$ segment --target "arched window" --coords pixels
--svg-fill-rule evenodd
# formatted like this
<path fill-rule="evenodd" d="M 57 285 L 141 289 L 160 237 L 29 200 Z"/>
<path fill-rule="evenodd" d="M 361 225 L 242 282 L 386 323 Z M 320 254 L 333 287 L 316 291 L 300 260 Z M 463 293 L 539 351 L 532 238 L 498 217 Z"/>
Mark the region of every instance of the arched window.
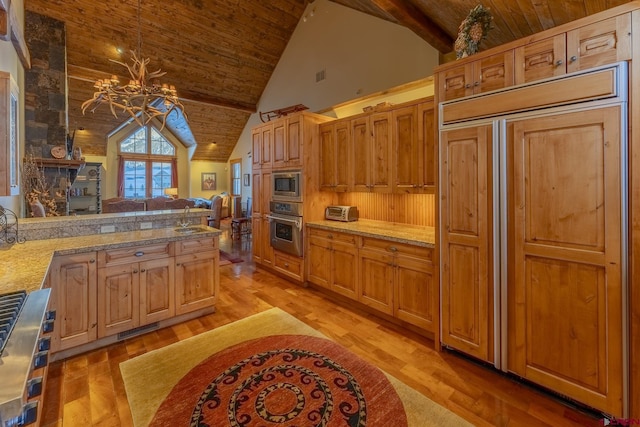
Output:
<path fill-rule="evenodd" d="M 122 192 L 121 196 L 127 198 L 149 198 L 164 195 L 164 188 L 177 187 L 177 176 L 176 147 L 155 128 L 149 125 L 139 128 L 119 143 L 120 171 L 118 179 Z"/>

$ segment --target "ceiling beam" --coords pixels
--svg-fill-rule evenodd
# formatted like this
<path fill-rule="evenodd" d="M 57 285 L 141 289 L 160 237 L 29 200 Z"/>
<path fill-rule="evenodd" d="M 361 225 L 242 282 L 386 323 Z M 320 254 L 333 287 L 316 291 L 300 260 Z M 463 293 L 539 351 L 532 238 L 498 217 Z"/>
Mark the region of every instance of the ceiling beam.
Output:
<path fill-rule="evenodd" d="M 257 112 L 256 105 L 215 97 L 200 93 L 183 90 L 179 90 L 179 98 L 184 101 L 199 103 L 246 112 L 252 114 Z M 107 73 L 83 67 L 68 64 L 68 78 L 94 83 L 97 79 L 103 79 Z"/>
<path fill-rule="evenodd" d="M 402 25 L 408 28 L 432 46 L 441 53 L 447 53 L 453 50 L 454 40 L 441 28 L 412 3 L 405 0 L 371 0 L 372 3 L 385 12 L 392 16 Z"/>

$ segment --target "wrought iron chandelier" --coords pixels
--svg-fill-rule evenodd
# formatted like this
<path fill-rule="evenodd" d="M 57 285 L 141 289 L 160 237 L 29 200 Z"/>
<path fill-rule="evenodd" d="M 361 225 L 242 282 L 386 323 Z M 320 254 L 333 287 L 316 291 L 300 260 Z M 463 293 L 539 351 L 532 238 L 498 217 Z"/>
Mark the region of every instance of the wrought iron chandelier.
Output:
<path fill-rule="evenodd" d="M 84 102 L 81 107 L 83 115 L 88 110 L 93 113 L 100 106 L 104 104 L 108 105 L 113 115 L 117 118 L 119 111 L 128 113 L 141 127 L 145 125 L 155 118 L 161 120 L 163 129 L 169 114 L 173 112 L 180 112 L 187 119 L 184 107 L 177 95 L 175 86 L 164 83 L 159 83 L 158 79 L 167 73 L 162 71 L 148 72 L 147 67 L 151 59 L 143 59 L 141 55 L 142 40 L 141 35 L 141 0 L 138 0 L 137 15 L 137 52 L 131 51 L 133 65 L 111 59 L 108 59 L 127 68 L 131 78 L 127 84 L 121 84 L 117 76 L 113 75 L 109 78 L 97 80 L 94 85 L 95 91 L 91 99 Z"/>

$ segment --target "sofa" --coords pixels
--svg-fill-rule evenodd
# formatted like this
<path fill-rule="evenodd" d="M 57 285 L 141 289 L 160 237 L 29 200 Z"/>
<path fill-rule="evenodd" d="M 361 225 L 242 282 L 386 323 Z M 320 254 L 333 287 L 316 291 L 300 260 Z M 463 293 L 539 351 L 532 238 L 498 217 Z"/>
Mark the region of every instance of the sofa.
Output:
<path fill-rule="evenodd" d="M 196 203 L 192 200 L 188 199 L 172 199 L 160 196 L 154 198 L 137 200 L 120 198 L 119 197 L 102 200 L 102 213 L 132 212 L 139 211 L 164 210 L 169 209 L 182 209 L 186 206 L 195 207 Z"/>

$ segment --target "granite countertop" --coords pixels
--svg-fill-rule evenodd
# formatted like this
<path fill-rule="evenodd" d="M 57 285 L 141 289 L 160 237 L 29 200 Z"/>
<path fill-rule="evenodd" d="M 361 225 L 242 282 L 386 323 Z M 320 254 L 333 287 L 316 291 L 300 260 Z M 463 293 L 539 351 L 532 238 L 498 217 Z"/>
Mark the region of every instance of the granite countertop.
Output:
<path fill-rule="evenodd" d="M 347 232 L 362 236 L 375 238 L 425 247 L 435 247 L 435 227 L 420 226 L 363 219 L 357 221 L 346 222 L 323 220 L 305 222 L 308 227 L 333 231 Z"/>
<path fill-rule="evenodd" d="M 200 237 L 217 236 L 221 234 L 221 230 L 203 226 L 208 231 L 195 233 L 181 233 L 174 231 L 174 228 L 165 228 L 113 233 L 98 234 L 64 238 L 28 241 L 24 243 L 0 246 L 0 293 L 4 293 L 22 290 L 30 292 L 40 289 L 47 274 L 49 265 L 54 255 L 63 255 L 87 252 L 98 250 L 120 248 Z"/>

